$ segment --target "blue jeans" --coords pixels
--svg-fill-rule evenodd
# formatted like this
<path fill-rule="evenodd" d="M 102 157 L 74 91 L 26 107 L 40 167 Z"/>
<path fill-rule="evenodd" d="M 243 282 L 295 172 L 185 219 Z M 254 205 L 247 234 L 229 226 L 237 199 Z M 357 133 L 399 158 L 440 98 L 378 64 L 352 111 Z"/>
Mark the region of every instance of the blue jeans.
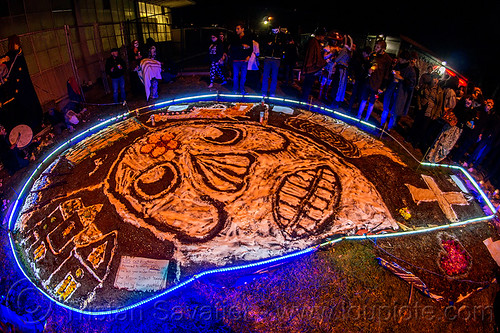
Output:
<path fill-rule="evenodd" d="M 276 91 L 278 79 L 278 75 L 280 64 L 280 59 L 268 58 L 264 58 L 264 64 L 262 82 L 262 89 L 261 91 L 263 95 L 266 95 L 268 90 L 268 85 L 269 77 L 271 77 L 271 83 L 269 91 L 270 96 L 274 96 Z"/>
<path fill-rule="evenodd" d="M 370 86 L 368 82 L 365 82 L 365 86 L 363 88 L 361 98 L 362 101 L 368 101 L 369 104 L 373 104 L 376 101 L 378 92 L 377 90 L 373 90 Z"/>
<path fill-rule="evenodd" d="M 391 82 L 387 87 L 384 93 L 383 106 L 383 111 L 386 112 L 390 112 L 390 111 L 393 107 L 394 102 L 395 98 L 395 92 L 397 85 L 397 83 L 393 82 Z"/>
<path fill-rule="evenodd" d="M 493 145 L 493 136 L 489 136 L 491 137 L 482 138 L 479 142 L 477 146 L 469 159 L 469 161 L 475 165 L 478 164 L 482 164 L 483 161 L 490 151 Z"/>
<path fill-rule="evenodd" d="M 314 84 L 318 76 L 316 75 L 318 72 L 314 73 L 312 73 L 304 74 L 304 78 L 302 84 L 302 91 L 301 95 L 300 100 L 304 102 L 308 102 L 309 96 L 312 90 Z"/>
<path fill-rule="evenodd" d="M 244 84 L 245 86 L 247 72 L 248 62 L 246 61 L 233 61 L 233 90 L 236 94 L 237 92 L 244 93 L 245 93 Z"/>
<path fill-rule="evenodd" d="M 121 100 L 124 101 L 126 100 L 125 85 L 125 81 L 124 76 L 120 76 L 122 77 L 112 79 L 113 97 L 114 102 L 118 104 L 118 90 L 120 90 Z"/>
<path fill-rule="evenodd" d="M 396 122 L 397 116 L 395 113 L 394 107 L 389 110 L 386 110 L 384 106 L 384 109 L 381 116 L 381 126 L 383 127 L 386 122 L 388 117 L 389 117 L 389 122 L 387 128 L 389 130 L 393 128 Z"/>

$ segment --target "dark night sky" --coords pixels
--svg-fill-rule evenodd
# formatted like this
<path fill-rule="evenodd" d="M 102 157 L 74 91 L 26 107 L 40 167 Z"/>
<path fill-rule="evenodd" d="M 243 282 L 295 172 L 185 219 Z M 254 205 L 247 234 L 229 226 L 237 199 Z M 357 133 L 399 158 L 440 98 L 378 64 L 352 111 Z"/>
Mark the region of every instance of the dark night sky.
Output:
<path fill-rule="evenodd" d="M 364 33 L 395 35 L 404 34 L 434 52 L 440 58 L 446 61 L 454 68 L 482 87 L 485 92 L 491 94 L 500 82 L 497 78 L 500 74 L 499 55 L 495 50 L 500 39 L 500 1 L 477 1 L 464 4 L 457 1 L 417 1 L 413 2 L 399 1 L 380 1 L 371 3 L 349 0 L 340 2 L 329 0 L 305 0 L 301 2 L 281 0 L 251 0 L 247 1 L 235 0 L 224 0 L 218 1 L 196 0 L 196 5 L 174 10 L 174 23 L 202 25 L 218 24 L 231 29 L 236 21 L 244 21 L 252 28 L 256 28 L 257 22 L 266 15 L 274 16 L 282 26 L 287 26 L 292 32 L 296 32 L 299 26 L 303 32 L 309 32 L 319 25 L 351 34 Z"/>

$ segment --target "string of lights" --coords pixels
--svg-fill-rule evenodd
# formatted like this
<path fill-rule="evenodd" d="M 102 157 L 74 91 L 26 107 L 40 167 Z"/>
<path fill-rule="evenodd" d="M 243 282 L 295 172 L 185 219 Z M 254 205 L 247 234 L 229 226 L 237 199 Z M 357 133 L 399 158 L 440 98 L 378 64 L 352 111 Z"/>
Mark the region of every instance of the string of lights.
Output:
<path fill-rule="evenodd" d="M 16 263 L 25 277 L 44 295 L 61 307 L 87 315 L 107 315 L 127 311 L 172 293 L 186 286 L 203 277 L 219 274 L 265 267 L 295 259 L 316 252 L 319 248 L 324 248 L 345 240 L 357 241 L 362 240 L 368 240 L 375 243 L 377 239 L 401 237 L 460 227 L 474 223 L 490 221 L 494 216 L 495 208 L 478 184 L 466 170 L 458 166 L 421 162 L 420 166 L 436 168 L 449 168 L 461 172 L 471 183 L 491 210 L 492 214 L 444 225 L 399 232 L 343 236 L 332 239 L 327 239 L 321 243 L 301 250 L 276 257 L 241 265 L 223 267 L 200 272 L 158 294 L 128 306 L 114 309 L 99 311 L 91 311 L 74 308 L 55 299 L 37 285 L 23 268 L 16 250 L 13 237 L 15 224 L 20 214 L 20 208 L 34 182 L 57 157 L 66 150 L 87 137 L 100 131 L 108 126 L 134 116 L 150 113 L 169 105 L 191 101 L 213 100 L 217 101 L 226 100 L 246 100 L 263 101 L 262 95 L 235 95 L 216 92 L 216 93 L 181 97 L 163 101 L 126 112 L 98 123 L 78 133 L 68 140 L 58 146 L 45 156 L 25 181 L 14 202 L 11 207 L 8 217 L 9 241 Z M 342 112 L 322 106 L 286 98 L 268 97 L 265 101 L 286 105 L 306 106 L 318 112 L 325 113 L 337 118 L 346 119 L 384 133 L 384 130 L 368 122 L 359 120 Z"/>

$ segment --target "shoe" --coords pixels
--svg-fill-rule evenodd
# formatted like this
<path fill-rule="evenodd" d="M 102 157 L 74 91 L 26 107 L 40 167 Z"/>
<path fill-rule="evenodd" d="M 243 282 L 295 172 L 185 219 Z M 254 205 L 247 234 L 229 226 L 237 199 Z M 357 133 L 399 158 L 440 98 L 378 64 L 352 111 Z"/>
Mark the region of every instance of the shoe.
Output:
<path fill-rule="evenodd" d="M 213 87 L 213 83 L 210 83 L 208 86 L 208 88 L 212 88 Z"/>

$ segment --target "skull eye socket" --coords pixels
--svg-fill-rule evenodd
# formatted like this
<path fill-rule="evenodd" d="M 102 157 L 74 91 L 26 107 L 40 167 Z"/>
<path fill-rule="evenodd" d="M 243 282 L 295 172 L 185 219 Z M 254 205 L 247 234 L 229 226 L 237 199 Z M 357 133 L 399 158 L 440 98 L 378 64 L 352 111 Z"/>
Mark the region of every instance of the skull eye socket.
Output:
<path fill-rule="evenodd" d="M 204 140 L 210 143 L 220 145 L 233 145 L 239 142 L 243 137 L 243 133 L 240 129 L 224 127 L 214 127 L 204 138 Z"/>
<path fill-rule="evenodd" d="M 180 183 L 179 173 L 176 167 L 171 163 L 163 163 L 165 164 L 156 165 L 144 171 L 134 182 L 134 192 L 140 197 L 146 200 L 156 199 L 165 195 L 173 191 Z"/>

